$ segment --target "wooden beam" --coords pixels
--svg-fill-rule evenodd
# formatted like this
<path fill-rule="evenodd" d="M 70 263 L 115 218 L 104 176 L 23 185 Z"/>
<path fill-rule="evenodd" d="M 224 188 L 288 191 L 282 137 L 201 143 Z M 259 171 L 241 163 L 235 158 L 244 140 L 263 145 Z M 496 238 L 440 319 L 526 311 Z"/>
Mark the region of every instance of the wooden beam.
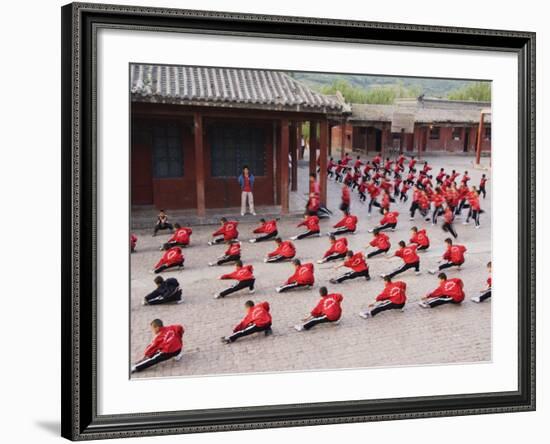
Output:
<path fill-rule="evenodd" d="M 317 148 L 318 142 L 317 121 L 310 121 L 310 130 L 309 153 L 310 157 L 309 162 L 309 174 L 316 173 Z"/>
<path fill-rule="evenodd" d="M 205 209 L 205 168 L 204 161 L 203 138 L 203 126 L 202 115 L 198 112 L 194 114 L 194 134 L 195 156 L 196 194 L 197 192 L 197 215 L 200 217 L 204 217 L 206 212 Z"/>
<path fill-rule="evenodd" d="M 329 129 L 327 120 L 325 120 L 320 123 L 319 156 L 320 160 L 320 172 L 319 176 L 320 190 L 320 199 L 321 203 L 325 206 L 327 205 L 327 168 L 328 146 Z"/>
<path fill-rule="evenodd" d="M 281 152 L 280 159 L 280 166 L 281 172 L 280 176 L 281 184 L 281 211 L 283 215 L 289 214 L 289 170 L 288 166 L 289 146 L 289 123 L 288 119 L 281 119 L 281 123 L 280 128 L 281 128 L 280 141 Z"/>

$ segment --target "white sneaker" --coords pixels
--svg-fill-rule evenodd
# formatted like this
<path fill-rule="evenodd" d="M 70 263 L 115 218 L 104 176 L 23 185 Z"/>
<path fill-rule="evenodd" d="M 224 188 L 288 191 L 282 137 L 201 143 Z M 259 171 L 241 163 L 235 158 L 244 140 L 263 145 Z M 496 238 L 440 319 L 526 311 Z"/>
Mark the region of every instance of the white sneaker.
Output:
<path fill-rule="evenodd" d="M 221 296 L 219 293 L 215 293 L 214 295 L 214 299 L 218 299 L 222 297 Z"/>
<path fill-rule="evenodd" d="M 414 217 L 409 217 L 409 221 L 410 221 L 414 220 Z"/>
<path fill-rule="evenodd" d="M 250 239 L 249 242 L 251 243 L 255 243 L 256 241 L 256 239 Z"/>
<path fill-rule="evenodd" d="M 249 289 L 249 293 L 252 294 L 256 293 L 255 292 L 255 289 Z"/>
<path fill-rule="evenodd" d="M 183 349 L 179 354 L 174 357 L 174 360 L 178 362 L 182 359 L 183 355 Z"/>
<path fill-rule="evenodd" d="M 211 267 L 216 265 L 217 264 L 213 262 L 209 262 L 208 265 L 209 266 Z"/>
<path fill-rule="evenodd" d="M 303 326 L 301 325 L 295 325 L 294 328 L 296 331 L 300 332 L 304 330 Z"/>
<path fill-rule="evenodd" d="M 318 260 L 317 261 L 318 264 L 322 264 L 326 262 L 322 259 Z"/>
<path fill-rule="evenodd" d="M 208 241 L 208 245 L 211 246 L 213 245 L 213 242 L 212 241 Z"/>
<path fill-rule="evenodd" d="M 332 322 L 333 325 L 340 325 L 341 321 L 341 318 L 340 318 L 337 320 Z"/>
<path fill-rule="evenodd" d="M 241 212 L 241 216 L 243 216 L 244 218 L 245 215 L 246 214 Z"/>
<path fill-rule="evenodd" d="M 256 212 L 253 211 L 251 214 L 254 216 L 256 216 Z"/>
<path fill-rule="evenodd" d="M 278 293 L 282 292 L 281 291 L 281 287 L 276 287 L 275 291 Z"/>
<path fill-rule="evenodd" d="M 406 311 L 406 306 L 403 306 L 403 309 L 402 307 L 400 311 L 403 313 Z"/>
<path fill-rule="evenodd" d="M 415 271 L 415 275 L 418 276 L 423 272 L 420 271 Z"/>
<path fill-rule="evenodd" d="M 364 311 L 366 312 L 359 312 L 359 316 L 364 319 L 366 320 L 367 319 L 370 317 L 370 312 L 368 311 Z"/>
<path fill-rule="evenodd" d="M 429 308 L 429 305 L 425 302 L 424 301 L 420 301 L 419 303 L 418 301 L 419 306 L 423 308 Z"/>
<path fill-rule="evenodd" d="M 321 237 L 321 233 L 320 232 L 316 234 L 317 237 Z"/>
<path fill-rule="evenodd" d="M 475 228 L 475 229 L 479 229 L 480 227 L 480 225 L 476 225 Z"/>
<path fill-rule="evenodd" d="M 184 299 L 182 298 L 180 299 L 177 301 L 176 300 L 176 304 L 182 304 L 184 301 Z"/>
<path fill-rule="evenodd" d="M 394 232 L 396 231 L 396 228 L 391 228 L 391 231 Z"/>
<path fill-rule="evenodd" d="M 292 240 L 297 240 L 298 238 L 298 236 L 293 236 L 289 238 Z"/>
<path fill-rule="evenodd" d="M 438 271 L 435 269 L 431 269 L 427 271 L 429 272 L 429 273 L 433 275 Z"/>
<path fill-rule="evenodd" d="M 381 279 L 382 278 L 385 278 L 386 275 L 384 274 L 380 274 Z"/>
<path fill-rule="evenodd" d="M 269 262 L 268 261 L 267 257 L 266 259 L 265 257 L 263 261 L 265 262 L 263 263 L 265 263 Z"/>
<path fill-rule="evenodd" d="M 479 297 L 477 296 L 473 296 L 475 297 L 471 297 L 471 301 L 476 303 L 480 303 L 481 301 Z"/>
<path fill-rule="evenodd" d="M 368 232 L 371 233 L 375 230 L 373 229 L 369 229 Z"/>
<path fill-rule="evenodd" d="M 142 301 L 142 305 L 144 306 L 148 305 L 147 301 L 145 299 Z"/>

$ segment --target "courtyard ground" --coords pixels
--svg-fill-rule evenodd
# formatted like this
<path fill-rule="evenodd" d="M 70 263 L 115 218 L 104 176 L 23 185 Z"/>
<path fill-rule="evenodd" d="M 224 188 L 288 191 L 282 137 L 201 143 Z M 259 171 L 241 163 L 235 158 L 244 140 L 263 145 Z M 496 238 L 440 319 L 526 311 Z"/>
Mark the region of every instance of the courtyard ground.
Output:
<path fill-rule="evenodd" d="M 424 221 L 418 213 L 415 221 L 409 221 L 408 209 L 411 202 L 391 206 L 401 213 L 396 232 L 388 232 L 394 250 L 399 240 L 409 241 L 411 225 L 427 228 L 431 243 L 431 249 L 421 254 L 421 276 L 409 271 L 397 277 L 407 283 L 408 302 L 405 311 L 388 311 L 366 321 L 357 316 L 383 289 L 382 273 L 386 273 L 400 266 L 400 259 L 373 258 L 369 262 L 372 281 L 358 280 L 331 286 L 327 281 L 342 272 L 327 264 L 315 265 L 316 285 L 311 289 L 278 294 L 273 290 L 294 272 L 291 263 L 264 264 L 262 258 L 275 247 L 273 242 L 251 244 L 247 242 L 261 215 L 238 217 L 243 253 L 243 263 L 254 265 L 256 280 L 256 293 L 251 295 L 245 290 L 215 301 L 213 295 L 234 282 L 217 280 L 219 276 L 234 269 L 233 265 L 208 267 L 207 263 L 223 253 L 225 246 L 207 246 L 211 233 L 216 227 L 212 225 L 194 226 L 191 246 L 185 250 L 185 270 L 162 273 L 166 277 L 177 277 L 184 292 L 184 303 L 179 305 L 141 306 L 143 296 L 154 289 L 153 276 L 149 271 L 160 257 L 159 245 L 167 239 L 167 233 L 151 238 L 151 230 L 138 230 L 137 252 L 131 255 L 131 329 L 130 348 L 132 363 L 141 358 L 144 349 L 151 339 L 149 324 L 152 319 L 159 318 L 166 324 L 180 323 L 184 325 L 184 358 L 180 361 L 170 360 L 131 377 L 139 378 L 330 369 L 491 361 L 491 301 L 477 305 L 468 299 L 485 287 L 487 276 L 485 265 L 491 258 L 491 182 L 489 180 L 487 198 L 480 203 L 485 212 L 481 217 L 481 229 L 475 229 L 473 225 L 462 225 L 463 219 L 454 222 L 459 236 L 457 242 L 467 246 L 466 261 L 461 270 L 449 270 L 448 277 L 460 277 L 465 283 L 466 301 L 458 306 L 452 305 L 423 310 L 417 303 L 421 297 L 437 286 L 438 279 L 426 271 L 435 267 L 444 250 L 444 239 L 448 236 L 440 227 Z M 249 336 L 229 345 L 220 343 L 220 337 L 228 334 L 244 315 L 243 303 L 248 299 L 270 302 L 273 319 L 273 335 L 265 338 L 263 334 Z M 330 292 L 341 292 L 344 297 L 341 325 L 320 325 L 307 332 L 296 332 L 292 327 L 306 316 L 319 299 L 318 290 L 321 285 L 327 285 Z M 353 251 L 363 251 L 371 237 L 367 230 L 378 223 L 381 215 L 374 213 L 367 218 L 367 206 L 359 201 L 355 191 L 352 195 L 352 212 L 359 217 L 358 232 L 347 237 Z M 467 168 L 472 178 L 471 184 L 477 185 L 483 171 L 473 169 L 470 157 L 438 157 L 427 158 L 436 172 L 442 167 L 462 172 Z M 297 255 L 303 262 L 314 262 L 321 257 L 329 244 L 327 236 L 296 241 Z M 341 185 L 329 180 L 329 207 L 334 210 L 334 217 L 321 221 L 321 228 L 324 233 L 341 218 L 338 208 Z M 279 233 L 284 239 L 298 233 L 298 217 L 290 217 L 279 221 Z M 307 166 L 300 166 L 300 185 L 298 193 L 302 195 L 307 191 Z M 488 165 L 488 158 L 481 161 Z"/>

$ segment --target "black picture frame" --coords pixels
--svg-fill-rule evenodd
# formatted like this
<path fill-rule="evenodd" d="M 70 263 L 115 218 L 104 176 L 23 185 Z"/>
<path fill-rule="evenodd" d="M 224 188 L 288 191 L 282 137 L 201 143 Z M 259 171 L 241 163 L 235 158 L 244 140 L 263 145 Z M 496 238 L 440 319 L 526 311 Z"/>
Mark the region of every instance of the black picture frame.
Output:
<path fill-rule="evenodd" d="M 526 32 L 296 17 L 274 16 L 95 4 L 73 3 L 62 7 L 62 98 L 62 437 L 79 440 L 278 427 L 526 411 L 535 409 L 535 33 Z M 509 392 L 475 393 L 460 395 L 251 407 L 101 416 L 97 414 L 95 354 L 96 346 L 96 176 L 97 172 L 95 138 L 95 32 L 100 27 L 207 33 L 361 43 L 512 52 L 517 55 L 519 68 L 519 154 L 519 249 L 518 390 Z"/>

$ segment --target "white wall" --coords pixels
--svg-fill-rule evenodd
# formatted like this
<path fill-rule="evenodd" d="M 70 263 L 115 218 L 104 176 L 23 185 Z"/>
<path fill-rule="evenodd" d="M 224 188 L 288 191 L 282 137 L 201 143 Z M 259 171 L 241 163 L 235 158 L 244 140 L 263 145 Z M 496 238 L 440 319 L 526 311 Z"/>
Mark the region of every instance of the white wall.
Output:
<path fill-rule="evenodd" d="M 0 231 L 4 290 L 0 294 L 3 303 L 0 309 L 2 329 L 0 370 L 2 425 L 0 433 L 4 442 L 48 443 L 59 439 L 59 345 L 60 203 L 59 135 L 60 0 L 22 1 L 3 4 L 1 33 L 0 98 L 1 127 L 0 150 L 0 193 L 2 208 Z M 549 178 L 541 175 L 545 159 L 543 144 L 544 107 L 550 103 L 550 98 L 543 82 L 543 65 L 548 62 L 549 37 L 545 30 L 550 16 L 542 8 L 543 2 L 530 0 L 505 4 L 465 0 L 445 4 L 436 0 L 376 2 L 369 3 L 347 0 L 332 2 L 282 0 L 266 2 L 247 0 L 218 1 L 212 0 L 117 1 L 120 3 L 289 15 L 302 15 L 370 20 L 532 31 L 537 31 L 538 117 L 538 271 L 544 270 L 542 250 L 550 247 L 541 230 L 548 208 L 542 201 L 544 191 L 549 192 Z M 544 378 L 549 328 L 541 321 L 550 314 L 543 298 L 545 288 L 539 272 L 538 293 L 538 411 L 534 413 L 465 417 L 320 427 L 239 432 L 145 439 L 140 441 L 212 443 L 221 437 L 226 442 L 253 442 L 310 441 L 331 442 L 344 439 L 348 442 L 378 441 L 415 443 L 508 442 L 518 442 L 529 435 L 531 442 L 544 442 L 543 434 L 549 429 L 543 421 L 550 418 L 550 394 Z"/>

